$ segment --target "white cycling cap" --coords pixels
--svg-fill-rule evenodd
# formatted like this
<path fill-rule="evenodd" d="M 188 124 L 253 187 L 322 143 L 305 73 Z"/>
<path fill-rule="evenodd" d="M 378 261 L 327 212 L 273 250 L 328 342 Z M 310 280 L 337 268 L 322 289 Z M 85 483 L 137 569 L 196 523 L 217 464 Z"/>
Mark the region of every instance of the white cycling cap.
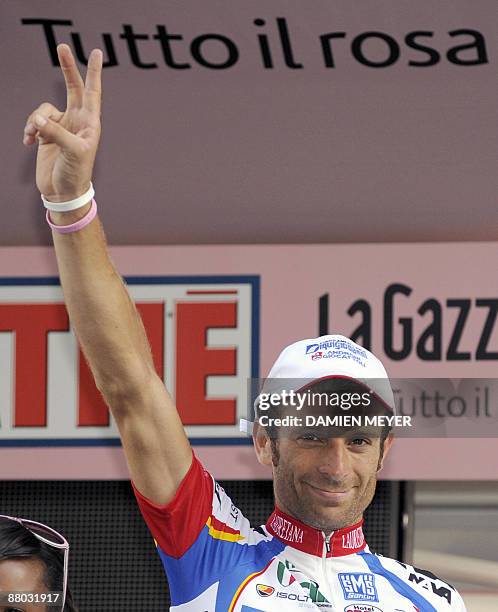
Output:
<path fill-rule="evenodd" d="M 299 391 L 323 380 L 336 378 L 354 381 L 369 389 L 391 412 L 395 413 L 395 402 L 389 378 L 381 361 L 368 350 L 342 335 L 335 334 L 300 340 L 284 348 L 273 365 L 261 389 L 261 393 L 280 393 L 284 391 Z M 252 428 L 252 422 L 241 419 L 240 430 L 249 433 Z"/>

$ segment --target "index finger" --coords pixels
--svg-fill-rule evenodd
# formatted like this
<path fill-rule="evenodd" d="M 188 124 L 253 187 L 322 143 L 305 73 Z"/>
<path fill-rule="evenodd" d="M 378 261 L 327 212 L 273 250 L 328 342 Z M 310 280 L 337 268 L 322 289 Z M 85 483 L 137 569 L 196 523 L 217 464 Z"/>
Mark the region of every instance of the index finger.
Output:
<path fill-rule="evenodd" d="M 67 95 L 67 109 L 81 107 L 83 99 L 83 90 L 84 92 L 83 82 L 70 48 L 67 44 L 60 44 L 57 48 L 58 56 L 61 68 L 62 69 L 66 85 Z"/>
<path fill-rule="evenodd" d="M 84 107 L 93 112 L 100 113 L 101 101 L 101 80 L 103 57 L 102 51 L 99 49 L 93 49 L 89 58 L 85 82 L 83 105 Z"/>

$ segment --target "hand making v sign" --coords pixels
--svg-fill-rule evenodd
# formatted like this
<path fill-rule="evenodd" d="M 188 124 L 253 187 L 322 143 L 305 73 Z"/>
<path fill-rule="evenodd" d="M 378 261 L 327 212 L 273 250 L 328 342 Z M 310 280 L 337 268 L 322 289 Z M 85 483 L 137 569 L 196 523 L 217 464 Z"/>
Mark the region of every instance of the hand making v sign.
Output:
<path fill-rule="evenodd" d="M 96 48 L 90 54 L 85 82 L 81 76 L 72 53 L 68 45 L 60 44 L 57 49 L 59 60 L 66 84 L 67 98 L 65 111 L 61 111 L 49 102 L 42 103 L 29 116 L 24 129 L 24 145 L 39 143 L 36 168 L 36 183 L 39 190 L 48 199 L 53 202 L 67 201 L 78 197 L 87 191 L 91 180 L 100 134 L 102 52 Z"/>

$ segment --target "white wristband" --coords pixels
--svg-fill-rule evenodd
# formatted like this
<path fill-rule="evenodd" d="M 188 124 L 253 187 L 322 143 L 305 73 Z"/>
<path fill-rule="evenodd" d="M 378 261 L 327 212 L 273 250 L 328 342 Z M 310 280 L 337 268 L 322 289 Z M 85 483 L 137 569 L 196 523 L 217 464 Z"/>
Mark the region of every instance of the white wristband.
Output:
<path fill-rule="evenodd" d="M 45 207 L 49 210 L 56 212 L 67 212 L 75 210 L 82 207 L 93 199 L 95 194 L 94 188 L 92 183 L 90 181 L 90 186 L 87 192 L 75 199 L 69 201 L 57 203 L 53 203 L 47 200 L 42 193 L 41 198 Z"/>

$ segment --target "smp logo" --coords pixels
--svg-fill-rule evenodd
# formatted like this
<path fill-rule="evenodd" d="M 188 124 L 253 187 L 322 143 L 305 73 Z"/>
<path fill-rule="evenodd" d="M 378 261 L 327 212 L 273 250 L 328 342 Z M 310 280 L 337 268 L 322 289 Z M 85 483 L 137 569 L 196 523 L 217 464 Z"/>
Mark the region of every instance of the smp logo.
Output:
<path fill-rule="evenodd" d="M 321 351 L 319 351 L 311 355 L 312 362 L 313 361 L 314 361 L 322 359 L 323 355 L 323 352 Z"/>
<path fill-rule="evenodd" d="M 359 601 L 372 601 L 377 602 L 379 601 L 377 591 L 375 584 L 375 578 L 372 574 L 364 573 L 339 573 L 338 575 L 345 599 L 348 601 L 354 600 Z"/>

